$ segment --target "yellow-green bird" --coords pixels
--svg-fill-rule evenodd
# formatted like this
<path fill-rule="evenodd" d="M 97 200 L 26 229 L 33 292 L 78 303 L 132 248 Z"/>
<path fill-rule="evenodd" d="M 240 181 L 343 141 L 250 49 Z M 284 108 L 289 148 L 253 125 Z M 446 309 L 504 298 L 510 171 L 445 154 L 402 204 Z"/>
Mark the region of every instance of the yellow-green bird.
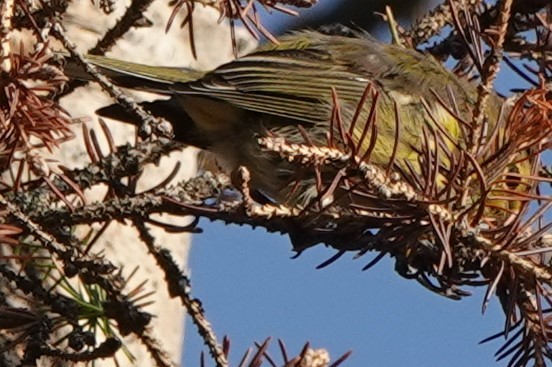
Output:
<path fill-rule="evenodd" d="M 264 136 L 281 137 L 290 143 L 327 145 L 332 111 L 335 106 L 331 88 L 336 92 L 344 123 L 349 125 L 369 84 L 378 91 L 377 104 L 372 93 L 364 101 L 351 137 L 360 156 L 369 148 L 373 131 L 362 137 L 363 130 L 374 103 L 377 139 L 370 155 L 370 163 L 386 168 L 396 150 L 393 163 L 400 171 L 422 170 L 419 161 L 424 127 L 431 127 L 436 131 L 446 131 L 445 146 L 465 145 L 459 122 L 444 105 L 452 105 L 453 94 L 460 118 L 470 122 L 477 97 L 475 85 L 454 75 L 429 55 L 399 46 L 381 43 L 360 31 L 353 36 L 331 35 L 309 30 L 292 33 L 281 38 L 279 44 L 267 44 L 248 54 L 208 72 L 200 72 L 187 69 L 141 65 L 97 56 L 88 56 L 89 60 L 101 68 L 121 86 L 164 94 L 171 98 L 142 104 L 153 114 L 165 118 L 173 124 L 176 140 L 214 152 L 221 166 L 231 172 L 241 165 L 251 172 L 251 186 L 273 201 L 304 207 L 319 194 L 316 188 L 314 171 L 299 178 L 296 167 L 260 147 L 257 139 Z M 118 106 L 114 105 L 100 110 L 100 114 L 123 121 L 136 123 L 135 118 Z M 487 116 L 490 121 L 497 121 L 502 102 L 496 95 L 492 95 Z M 528 162 L 521 171 L 527 172 Z"/>

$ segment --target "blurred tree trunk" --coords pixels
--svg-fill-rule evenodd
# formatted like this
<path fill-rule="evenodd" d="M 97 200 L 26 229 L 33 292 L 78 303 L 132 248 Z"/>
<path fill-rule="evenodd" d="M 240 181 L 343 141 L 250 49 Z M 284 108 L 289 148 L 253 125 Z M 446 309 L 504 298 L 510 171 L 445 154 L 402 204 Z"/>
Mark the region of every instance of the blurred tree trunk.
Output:
<path fill-rule="evenodd" d="M 409 1 L 399 0 L 322 0 L 318 5 L 306 11 L 301 17 L 292 18 L 287 16 L 279 27 L 279 31 L 282 32 L 289 29 L 316 28 L 323 25 L 338 23 L 346 25 L 355 25 L 364 29 L 371 31 L 384 24 L 381 17 L 374 13 L 385 13 L 385 6 L 390 6 L 395 16 L 399 19 L 414 19 L 421 15 L 435 1 L 431 0 L 413 0 Z M 332 9 L 328 11 L 320 11 L 325 6 Z"/>

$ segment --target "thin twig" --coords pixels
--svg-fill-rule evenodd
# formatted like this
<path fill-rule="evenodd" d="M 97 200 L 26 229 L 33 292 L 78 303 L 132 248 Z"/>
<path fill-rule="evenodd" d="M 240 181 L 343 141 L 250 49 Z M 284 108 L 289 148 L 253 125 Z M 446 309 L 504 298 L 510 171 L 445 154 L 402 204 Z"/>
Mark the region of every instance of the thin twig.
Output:
<path fill-rule="evenodd" d="M 134 219 L 133 224 L 139 230 L 140 237 L 147 247 L 149 252 L 155 257 L 157 263 L 164 272 L 171 297 L 179 297 L 181 301 L 197 328 L 199 333 L 218 367 L 227 367 L 228 363 L 222 347 L 218 342 L 215 334 L 206 316 L 200 301 L 192 297 L 190 292 L 191 288 L 189 279 L 179 269 L 168 250 L 159 248 L 155 244 L 155 239 L 150 233 L 142 221 Z"/>

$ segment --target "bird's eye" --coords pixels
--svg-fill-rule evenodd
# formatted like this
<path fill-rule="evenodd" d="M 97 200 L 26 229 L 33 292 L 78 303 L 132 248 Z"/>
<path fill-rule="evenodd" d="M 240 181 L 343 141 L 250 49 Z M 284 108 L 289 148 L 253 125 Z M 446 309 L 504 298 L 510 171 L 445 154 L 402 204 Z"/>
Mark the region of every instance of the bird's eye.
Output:
<path fill-rule="evenodd" d="M 506 186 L 510 189 L 513 190 L 517 189 L 521 182 L 522 182 L 521 178 L 518 174 L 520 173 L 519 167 L 516 166 L 518 165 L 511 165 L 508 169 L 506 174 L 505 177 L 505 182 Z M 516 175 L 514 175 L 510 173 L 514 173 Z"/>

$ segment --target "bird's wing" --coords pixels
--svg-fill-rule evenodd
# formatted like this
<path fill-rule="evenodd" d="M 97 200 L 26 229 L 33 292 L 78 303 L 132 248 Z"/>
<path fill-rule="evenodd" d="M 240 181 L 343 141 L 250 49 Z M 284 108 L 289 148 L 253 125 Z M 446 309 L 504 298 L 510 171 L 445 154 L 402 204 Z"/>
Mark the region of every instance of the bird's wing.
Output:
<path fill-rule="evenodd" d="M 370 80 L 348 69 L 348 65 L 338 63 L 322 51 L 307 49 L 300 50 L 262 50 L 221 66 L 197 81 L 188 83 L 175 83 L 172 87 L 174 93 L 198 95 L 218 99 L 245 110 L 313 123 L 328 121 L 332 98 L 332 87 L 336 90 L 339 100 L 358 102 Z"/>
<path fill-rule="evenodd" d="M 102 56 L 88 55 L 87 59 L 98 67 L 117 84 L 123 87 L 168 95 L 193 95 L 223 101 L 239 109 L 311 123 L 327 122 L 332 108 L 332 88 L 336 90 L 339 103 L 350 103 L 356 106 L 365 89 L 373 78 L 369 71 L 358 68 L 358 59 L 364 58 L 367 52 L 376 51 L 378 43 L 367 37 L 354 38 L 334 36 L 330 37 L 313 31 L 302 31 L 283 37 L 278 45 L 268 44 L 247 55 L 219 67 L 209 73 L 200 72 L 184 68 L 151 66 L 113 59 Z M 68 75 L 90 81 L 90 76 L 85 74 L 82 68 L 70 63 Z"/>

